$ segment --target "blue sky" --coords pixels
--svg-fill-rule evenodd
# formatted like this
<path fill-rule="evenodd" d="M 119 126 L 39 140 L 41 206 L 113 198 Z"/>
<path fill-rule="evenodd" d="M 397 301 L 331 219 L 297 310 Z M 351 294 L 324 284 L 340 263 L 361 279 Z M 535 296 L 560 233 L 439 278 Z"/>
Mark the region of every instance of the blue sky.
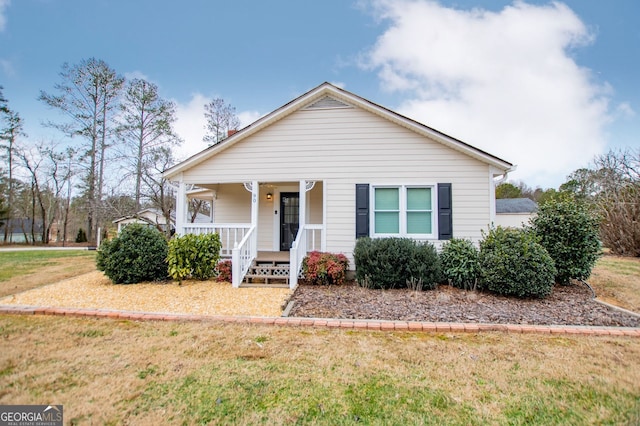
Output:
<path fill-rule="evenodd" d="M 53 92 L 63 62 L 73 64 L 90 57 L 103 59 L 124 76 L 143 76 L 157 84 L 163 97 L 174 100 L 179 108 L 176 129 L 186 141 L 177 154 L 185 156 L 203 149 L 204 102 L 219 95 L 235 106 L 245 125 L 326 80 L 519 165 L 511 177 L 532 186 L 557 187 L 573 169 L 586 166 L 593 156 L 612 148 L 640 146 L 640 91 L 638 85 L 640 62 L 640 2 L 636 0 L 568 0 L 556 3 L 544 1 L 513 2 L 498 0 L 443 0 L 439 1 L 397 0 L 364 1 L 334 0 L 217 1 L 199 0 L 172 1 L 158 0 L 0 0 L 0 82 L 12 108 L 22 115 L 30 140 L 63 139 L 54 131 L 39 124 L 57 116 L 36 100 L 40 90 Z"/>

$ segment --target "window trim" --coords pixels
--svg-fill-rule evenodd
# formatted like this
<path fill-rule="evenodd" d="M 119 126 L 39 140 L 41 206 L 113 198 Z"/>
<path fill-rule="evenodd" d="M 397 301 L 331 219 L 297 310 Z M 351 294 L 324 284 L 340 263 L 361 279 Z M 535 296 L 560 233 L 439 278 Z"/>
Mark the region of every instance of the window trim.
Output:
<path fill-rule="evenodd" d="M 404 183 L 400 184 L 384 183 L 377 184 L 373 183 L 370 186 L 369 207 L 371 212 L 369 222 L 371 238 L 398 237 L 403 237 L 422 240 L 438 240 L 438 221 L 437 184 L 433 183 Z M 407 231 L 407 214 L 409 211 L 407 207 L 407 188 L 426 188 L 430 189 L 431 199 L 431 210 L 421 210 L 418 212 L 431 212 L 431 233 L 427 234 L 409 234 Z M 376 213 L 375 204 L 375 190 L 378 188 L 395 188 L 399 189 L 399 233 L 376 233 L 375 224 Z"/>

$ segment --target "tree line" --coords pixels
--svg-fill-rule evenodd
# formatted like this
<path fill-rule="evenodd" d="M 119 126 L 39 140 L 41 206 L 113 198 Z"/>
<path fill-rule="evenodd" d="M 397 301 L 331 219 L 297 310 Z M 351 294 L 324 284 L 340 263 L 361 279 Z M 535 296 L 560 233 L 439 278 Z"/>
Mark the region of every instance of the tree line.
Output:
<path fill-rule="evenodd" d="M 578 203 L 584 204 L 599 218 L 600 224 L 599 231 L 602 244 L 617 255 L 640 257 L 640 148 L 626 148 L 628 149 L 612 150 L 604 154 L 596 156 L 589 167 L 577 169 L 568 176 L 566 180 L 557 190 L 552 188 L 544 190 L 540 188 L 532 189 L 522 182 L 501 184 L 496 189 L 496 198 L 529 198 L 541 204 L 560 198 L 569 198 Z"/>
<path fill-rule="evenodd" d="M 24 122 L 20 114 L 12 109 L 0 85 L 0 154 L 5 165 L 0 167 L 0 226 L 4 225 L 2 238 L 5 243 L 11 242 L 11 231 L 18 220 L 26 241 L 48 243 L 54 223 L 58 226 L 59 240 L 73 241 L 73 232 L 82 227 L 91 243 L 96 241 L 99 228 L 105 229 L 114 218 L 134 214 L 144 208 L 154 208 L 170 219 L 175 209 L 175 190 L 162 176 L 162 172 L 176 163 L 173 149 L 183 142 L 174 129 L 176 118 L 176 103 L 160 97 L 157 85 L 139 77 L 127 80 L 102 60 L 90 57 L 75 64 L 63 64 L 54 90 L 41 90 L 37 99 L 57 113 L 57 119 L 45 121 L 44 125 L 63 138 L 64 142 L 30 141 L 24 130 Z M 206 131 L 204 141 L 210 144 L 220 143 L 231 130 L 237 130 L 240 124 L 233 107 L 219 97 L 205 105 Z M 191 208 L 193 220 L 199 210 L 208 209 L 202 202 L 196 202 Z"/>

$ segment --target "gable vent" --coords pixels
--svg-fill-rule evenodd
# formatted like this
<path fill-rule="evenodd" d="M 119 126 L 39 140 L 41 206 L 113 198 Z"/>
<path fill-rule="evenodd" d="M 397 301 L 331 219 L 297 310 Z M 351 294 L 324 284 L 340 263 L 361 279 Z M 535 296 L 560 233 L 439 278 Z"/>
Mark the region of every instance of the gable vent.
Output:
<path fill-rule="evenodd" d="M 351 106 L 336 99 L 328 96 L 326 96 L 308 106 L 303 109 L 307 110 L 326 109 L 345 108 L 351 108 Z"/>

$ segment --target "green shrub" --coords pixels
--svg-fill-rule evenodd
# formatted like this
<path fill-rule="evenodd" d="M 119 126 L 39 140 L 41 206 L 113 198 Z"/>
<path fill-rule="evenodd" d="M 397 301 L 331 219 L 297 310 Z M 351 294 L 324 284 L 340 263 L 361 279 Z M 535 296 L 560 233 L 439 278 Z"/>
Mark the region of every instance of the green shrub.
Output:
<path fill-rule="evenodd" d="M 97 268 L 102 271 L 116 284 L 131 284 L 146 281 L 167 279 L 167 265 L 165 260 L 167 256 L 167 242 L 163 235 L 155 229 L 140 225 L 132 224 L 123 229 L 120 234 L 111 240 L 103 243 L 98 251 L 97 258 Z"/>
<path fill-rule="evenodd" d="M 479 261 L 481 287 L 502 295 L 522 297 L 544 297 L 550 294 L 553 287 L 556 270 L 552 259 L 543 246 L 538 243 L 535 234 L 526 230 L 497 227 L 486 234 L 480 244 Z"/>
<path fill-rule="evenodd" d="M 354 251 L 354 258 L 356 269 L 356 278 L 359 285 L 371 288 L 384 289 L 401 288 L 406 287 L 432 289 L 441 278 L 441 269 L 436 249 L 431 243 L 419 243 L 409 238 L 388 238 L 372 239 L 367 237 L 358 239 Z"/>
<path fill-rule="evenodd" d="M 85 232 L 81 227 L 78 231 L 75 241 L 77 243 L 83 243 L 88 241 L 87 238 L 87 236 Z"/>
<path fill-rule="evenodd" d="M 167 258 L 169 275 L 175 280 L 181 281 L 190 278 L 202 280 L 209 279 L 215 275 L 221 247 L 220 236 L 216 233 L 199 235 L 189 234 L 182 236 L 173 238 L 169 243 L 169 250 Z"/>
<path fill-rule="evenodd" d="M 342 254 L 322 253 L 323 252 L 313 251 L 303 259 L 303 273 L 306 281 L 311 284 L 320 285 L 339 285 L 344 283 L 346 279 L 346 273 L 349 262 L 346 256 Z"/>
<path fill-rule="evenodd" d="M 232 261 L 228 259 L 225 260 L 221 261 L 217 264 L 216 270 L 217 268 L 217 273 L 216 282 L 227 282 L 232 283 Z"/>
<path fill-rule="evenodd" d="M 590 213 L 585 206 L 573 200 L 552 200 L 540 206 L 537 216 L 531 220 L 532 227 L 542 244 L 554 260 L 557 271 L 555 279 L 558 284 L 568 284 L 571 279 L 587 279 L 590 275 L 593 267 L 601 252 L 600 242 L 598 238 L 599 226 L 598 219 Z"/>
<path fill-rule="evenodd" d="M 407 276 L 405 279 L 406 286 L 415 290 L 434 289 L 439 281 L 443 281 L 441 263 L 436 249 L 433 244 L 426 242 L 422 243 L 411 240 L 414 246 L 413 251 L 413 255 L 409 260 L 407 271 Z"/>
<path fill-rule="evenodd" d="M 476 288 L 478 272 L 478 251 L 471 241 L 467 240 L 454 238 L 448 241 L 443 245 L 440 257 L 444 277 L 453 286 L 467 290 L 472 290 Z"/>

